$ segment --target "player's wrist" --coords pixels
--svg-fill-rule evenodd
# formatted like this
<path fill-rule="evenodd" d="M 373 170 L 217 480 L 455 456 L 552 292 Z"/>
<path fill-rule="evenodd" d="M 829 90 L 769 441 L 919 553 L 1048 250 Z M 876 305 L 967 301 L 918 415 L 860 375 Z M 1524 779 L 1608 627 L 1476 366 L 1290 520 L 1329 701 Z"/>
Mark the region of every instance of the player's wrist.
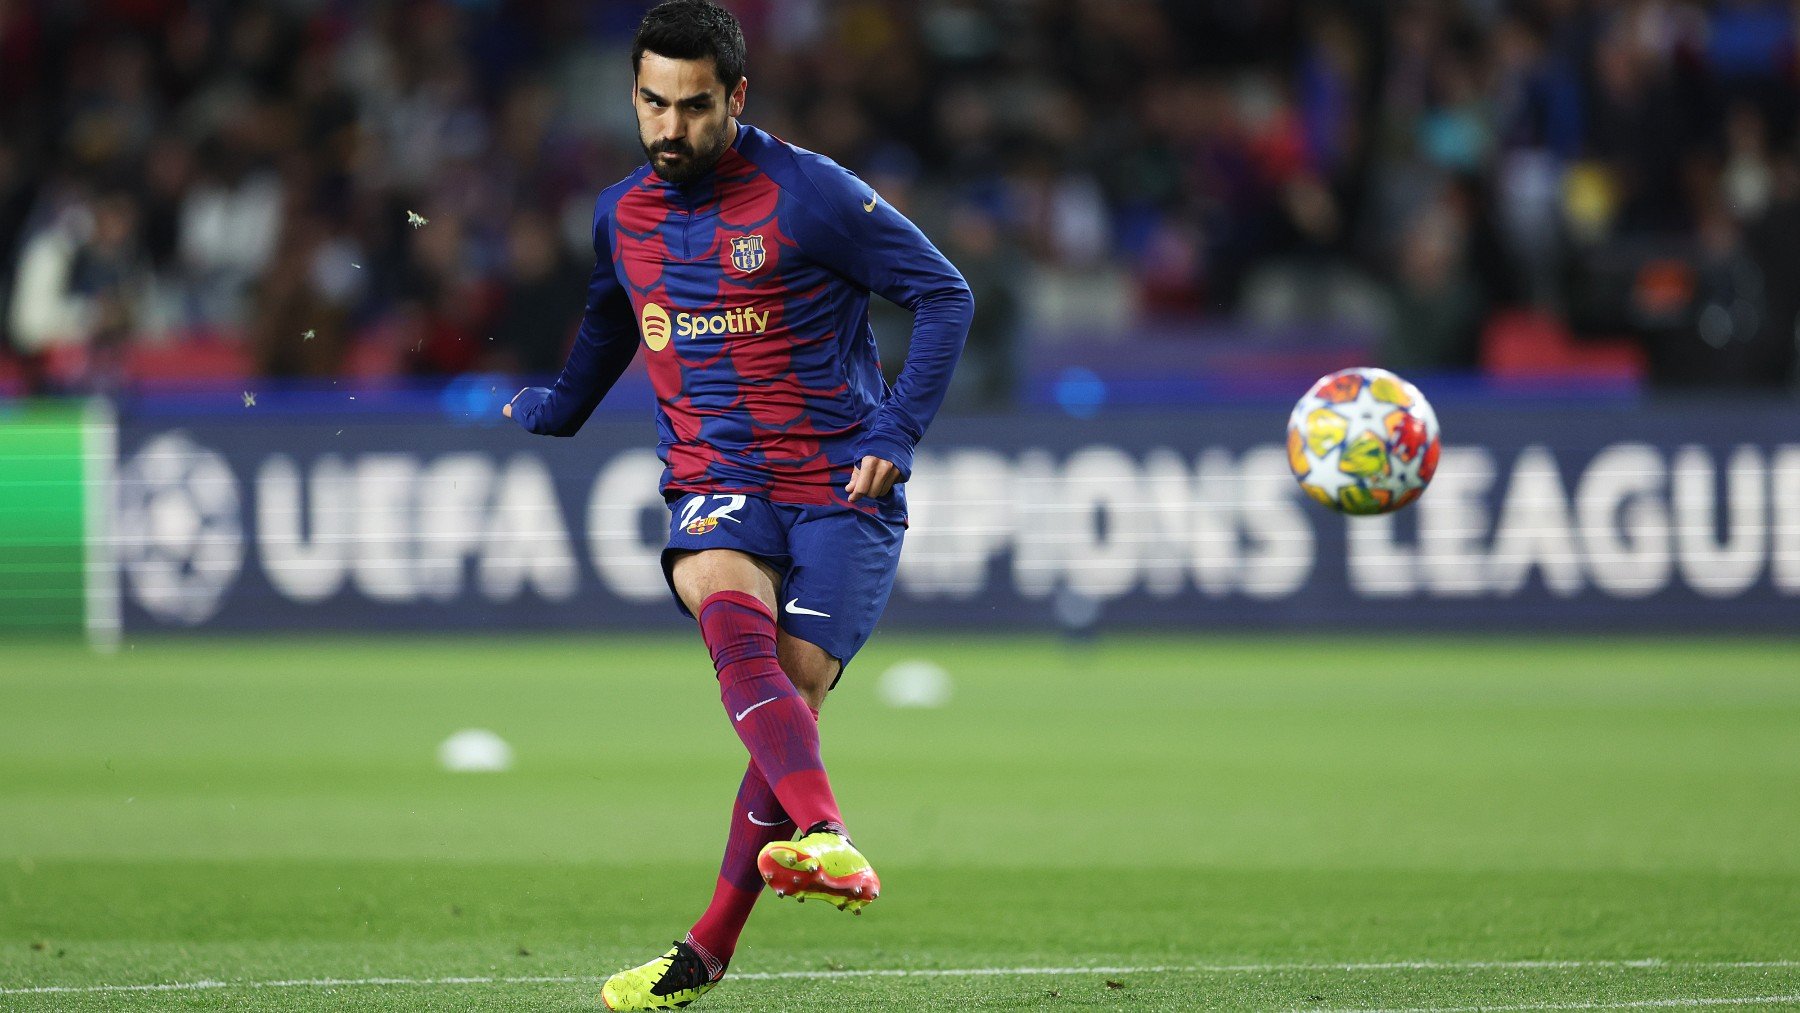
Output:
<path fill-rule="evenodd" d="M 899 481 L 907 481 L 911 476 L 913 457 L 913 446 L 909 443 L 884 434 L 871 434 L 864 437 L 855 450 L 855 459 L 859 462 L 871 456 L 893 465 L 899 473 Z"/>
<path fill-rule="evenodd" d="M 510 417 L 529 432 L 540 434 L 545 431 L 541 424 L 543 413 L 541 409 L 547 402 L 551 393 L 548 388 L 536 387 L 527 387 L 520 390 L 509 403 Z"/>

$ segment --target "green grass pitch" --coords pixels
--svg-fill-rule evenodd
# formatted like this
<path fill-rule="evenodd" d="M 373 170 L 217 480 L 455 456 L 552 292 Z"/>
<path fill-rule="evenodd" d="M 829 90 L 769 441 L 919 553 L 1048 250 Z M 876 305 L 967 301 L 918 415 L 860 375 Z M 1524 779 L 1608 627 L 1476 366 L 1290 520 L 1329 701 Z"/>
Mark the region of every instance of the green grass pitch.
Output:
<path fill-rule="evenodd" d="M 859 659 L 825 711 L 826 757 L 851 827 L 885 879 L 882 899 L 862 917 L 764 899 L 724 984 L 696 1010 L 1192 1010 L 1800 1008 L 1800 641 L 1112 637 L 1084 646 L 1043 639 L 880 636 Z M 705 903 L 742 761 L 697 638 L 150 640 L 102 658 L 75 647 L 12 643 L 0 648 L 0 1010 L 599 1010 L 598 980 L 668 947 Z M 955 697 L 942 709 L 889 709 L 874 688 L 887 666 L 928 657 L 954 675 Z M 517 751 L 508 773 L 450 774 L 436 766 L 437 743 L 466 726 L 494 729 Z"/>

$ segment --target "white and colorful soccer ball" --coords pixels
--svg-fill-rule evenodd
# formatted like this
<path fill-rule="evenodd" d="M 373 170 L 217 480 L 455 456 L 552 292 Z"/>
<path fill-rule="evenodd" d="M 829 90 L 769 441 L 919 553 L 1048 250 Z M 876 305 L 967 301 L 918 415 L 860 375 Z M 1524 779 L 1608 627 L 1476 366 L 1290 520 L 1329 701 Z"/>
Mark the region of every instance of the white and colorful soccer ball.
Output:
<path fill-rule="evenodd" d="M 1415 386 L 1387 370 L 1359 366 L 1330 374 L 1317 381 L 1295 406 L 1288 422 L 1287 447 L 1290 466 L 1301 487 L 1318 502 L 1347 514 L 1368 515 L 1395 511 L 1418 499 L 1434 475 L 1440 455 L 1440 429 L 1434 410 Z"/>

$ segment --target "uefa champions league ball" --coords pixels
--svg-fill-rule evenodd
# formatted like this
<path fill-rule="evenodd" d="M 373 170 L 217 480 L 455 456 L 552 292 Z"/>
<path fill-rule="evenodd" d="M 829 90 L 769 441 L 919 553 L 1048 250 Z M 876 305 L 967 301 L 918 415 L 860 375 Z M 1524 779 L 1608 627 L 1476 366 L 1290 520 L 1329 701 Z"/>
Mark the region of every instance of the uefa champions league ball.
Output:
<path fill-rule="evenodd" d="M 1416 501 L 1433 477 L 1440 455 L 1440 430 L 1434 410 L 1415 386 L 1389 371 L 1359 366 L 1320 378 L 1295 406 L 1288 422 L 1287 447 L 1290 466 L 1302 489 L 1322 504 L 1349 515 L 1386 514 Z"/>

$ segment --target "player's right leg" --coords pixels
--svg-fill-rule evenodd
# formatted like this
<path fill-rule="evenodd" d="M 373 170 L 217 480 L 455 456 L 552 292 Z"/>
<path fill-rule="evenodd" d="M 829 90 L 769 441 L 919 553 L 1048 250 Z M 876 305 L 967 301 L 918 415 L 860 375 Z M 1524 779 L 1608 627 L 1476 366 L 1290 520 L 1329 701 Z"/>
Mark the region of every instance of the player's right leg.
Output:
<path fill-rule="evenodd" d="M 879 897 L 881 884 L 871 865 L 844 832 L 828 829 L 821 829 L 792 841 L 775 841 L 766 845 L 758 856 L 757 867 L 763 879 L 778 897 L 791 897 L 800 902 L 814 898 L 855 914 Z"/>
<path fill-rule="evenodd" d="M 790 818 L 804 831 L 796 842 L 773 842 L 763 847 L 757 863 L 762 878 L 781 896 L 822 899 L 843 910 L 858 911 L 879 894 L 879 879 L 845 833 L 820 755 L 816 716 L 801 688 L 821 700 L 840 668 L 837 660 L 815 645 L 789 644 L 784 668 L 775 620 L 772 576 L 758 560 L 731 550 L 711 550 L 677 559 L 672 568 L 675 588 L 699 617 L 703 635 L 714 657 L 726 709 L 754 761 Z"/>
<path fill-rule="evenodd" d="M 762 848 L 754 863 L 755 870 L 779 897 L 790 897 L 798 901 L 817 899 L 855 913 L 879 896 L 880 882 L 871 865 L 839 827 L 817 827 L 793 840 L 772 840 Z M 803 640 L 784 628 L 778 636 L 777 651 L 783 668 L 813 705 L 815 719 L 827 693 L 842 670 L 842 663 L 819 645 Z"/>
<path fill-rule="evenodd" d="M 794 837 L 794 825 L 753 758 L 742 781 L 734 807 L 724 855 L 710 905 L 689 933 L 665 954 L 642 965 L 611 976 L 602 988 L 602 999 L 613 1010 L 655 1010 L 687 1005 L 720 982 L 732 957 L 739 933 L 764 885 L 756 867 L 756 856 L 767 842 Z M 702 634 L 719 620 L 707 603 L 718 591 L 733 591 L 728 600 L 767 611 L 778 577 L 771 559 L 779 559 L 786 537 L 764 502 L 744 496 L 712 496 L 695 494 L 671 504 L 670 548 L 664 554 L 664 572 L 685 614 L 701 619 Z M 760 651 L 743 649 L 734 636 L 715 633 L 707 638 L 721 676 L 721 693 L 725 698 L 726 669 L 753 663 Z M 802 702 L 800 709 L 811 722 L 814 713 Z M 779 711 L 780 704 L 760 706 L 759 711 Z M 720 666 L 721 649 L 730 657 Z M 789 682 L 787 693 L 797 692 Z"/>
<path fill-rule="evenodd" d="M 872 632 L 888 597 L 897 568 L 904 525 L 860 511 L 829 507 L 786 507 L 788 564 L 776 601 L 784 601 L 778 645 L 782 663 L 798 682 L 818 689 L 820 700 Z M 757 864 L 765 880 L 778 895 L 821 900 L 855 913 L 879 895 L 880 881 L 867 861 L 840 828 L 813 828 L 793 842 L 773 842 L 764 848 Z"/>
<path fill-rule="evenodd" d="M 842 830 L 841 816 L 821 759 L 817 721 L 806 699 L 779 663 L 775 614 L 775 581 L 768 565 L 743 552 L 726 548 L 684 554 L 672 562 L 671 573 L 676 591 L 696 617 L 716 669 L 722 700 L 731 724 L 791 820 L 809 832 L 823 825 Z"/>
<path fill-rule="evenodd" d="M 672 505 L 673 522 L 664 571 L 685 612 L 696 617 L 719 676 L 722 702 L 753 760 L 740 790 L 712 904 L 685 939 L 659 958 L 611 977 L 602 989 L 603 1000 L 614 1010 L 653 1010 L 685 1005 L 720 982 L 762 882 L 782 878 L 781 893 L 798 898 L 816 897 L 854 911 L 875 898 L 880 886 L 871 868 L 845 836 L 819 752 L 816 709 L 838 673 L 840 663 L 818 647 L 777 634 L 774 599 L 786 540 L 785 526 L 766 502 L 743 496 L 693 496 Z M 775 844 L 783 845 L 766 869 L 764 859 Z M 790 843 L 796 824 L 807 831 Z"/>

